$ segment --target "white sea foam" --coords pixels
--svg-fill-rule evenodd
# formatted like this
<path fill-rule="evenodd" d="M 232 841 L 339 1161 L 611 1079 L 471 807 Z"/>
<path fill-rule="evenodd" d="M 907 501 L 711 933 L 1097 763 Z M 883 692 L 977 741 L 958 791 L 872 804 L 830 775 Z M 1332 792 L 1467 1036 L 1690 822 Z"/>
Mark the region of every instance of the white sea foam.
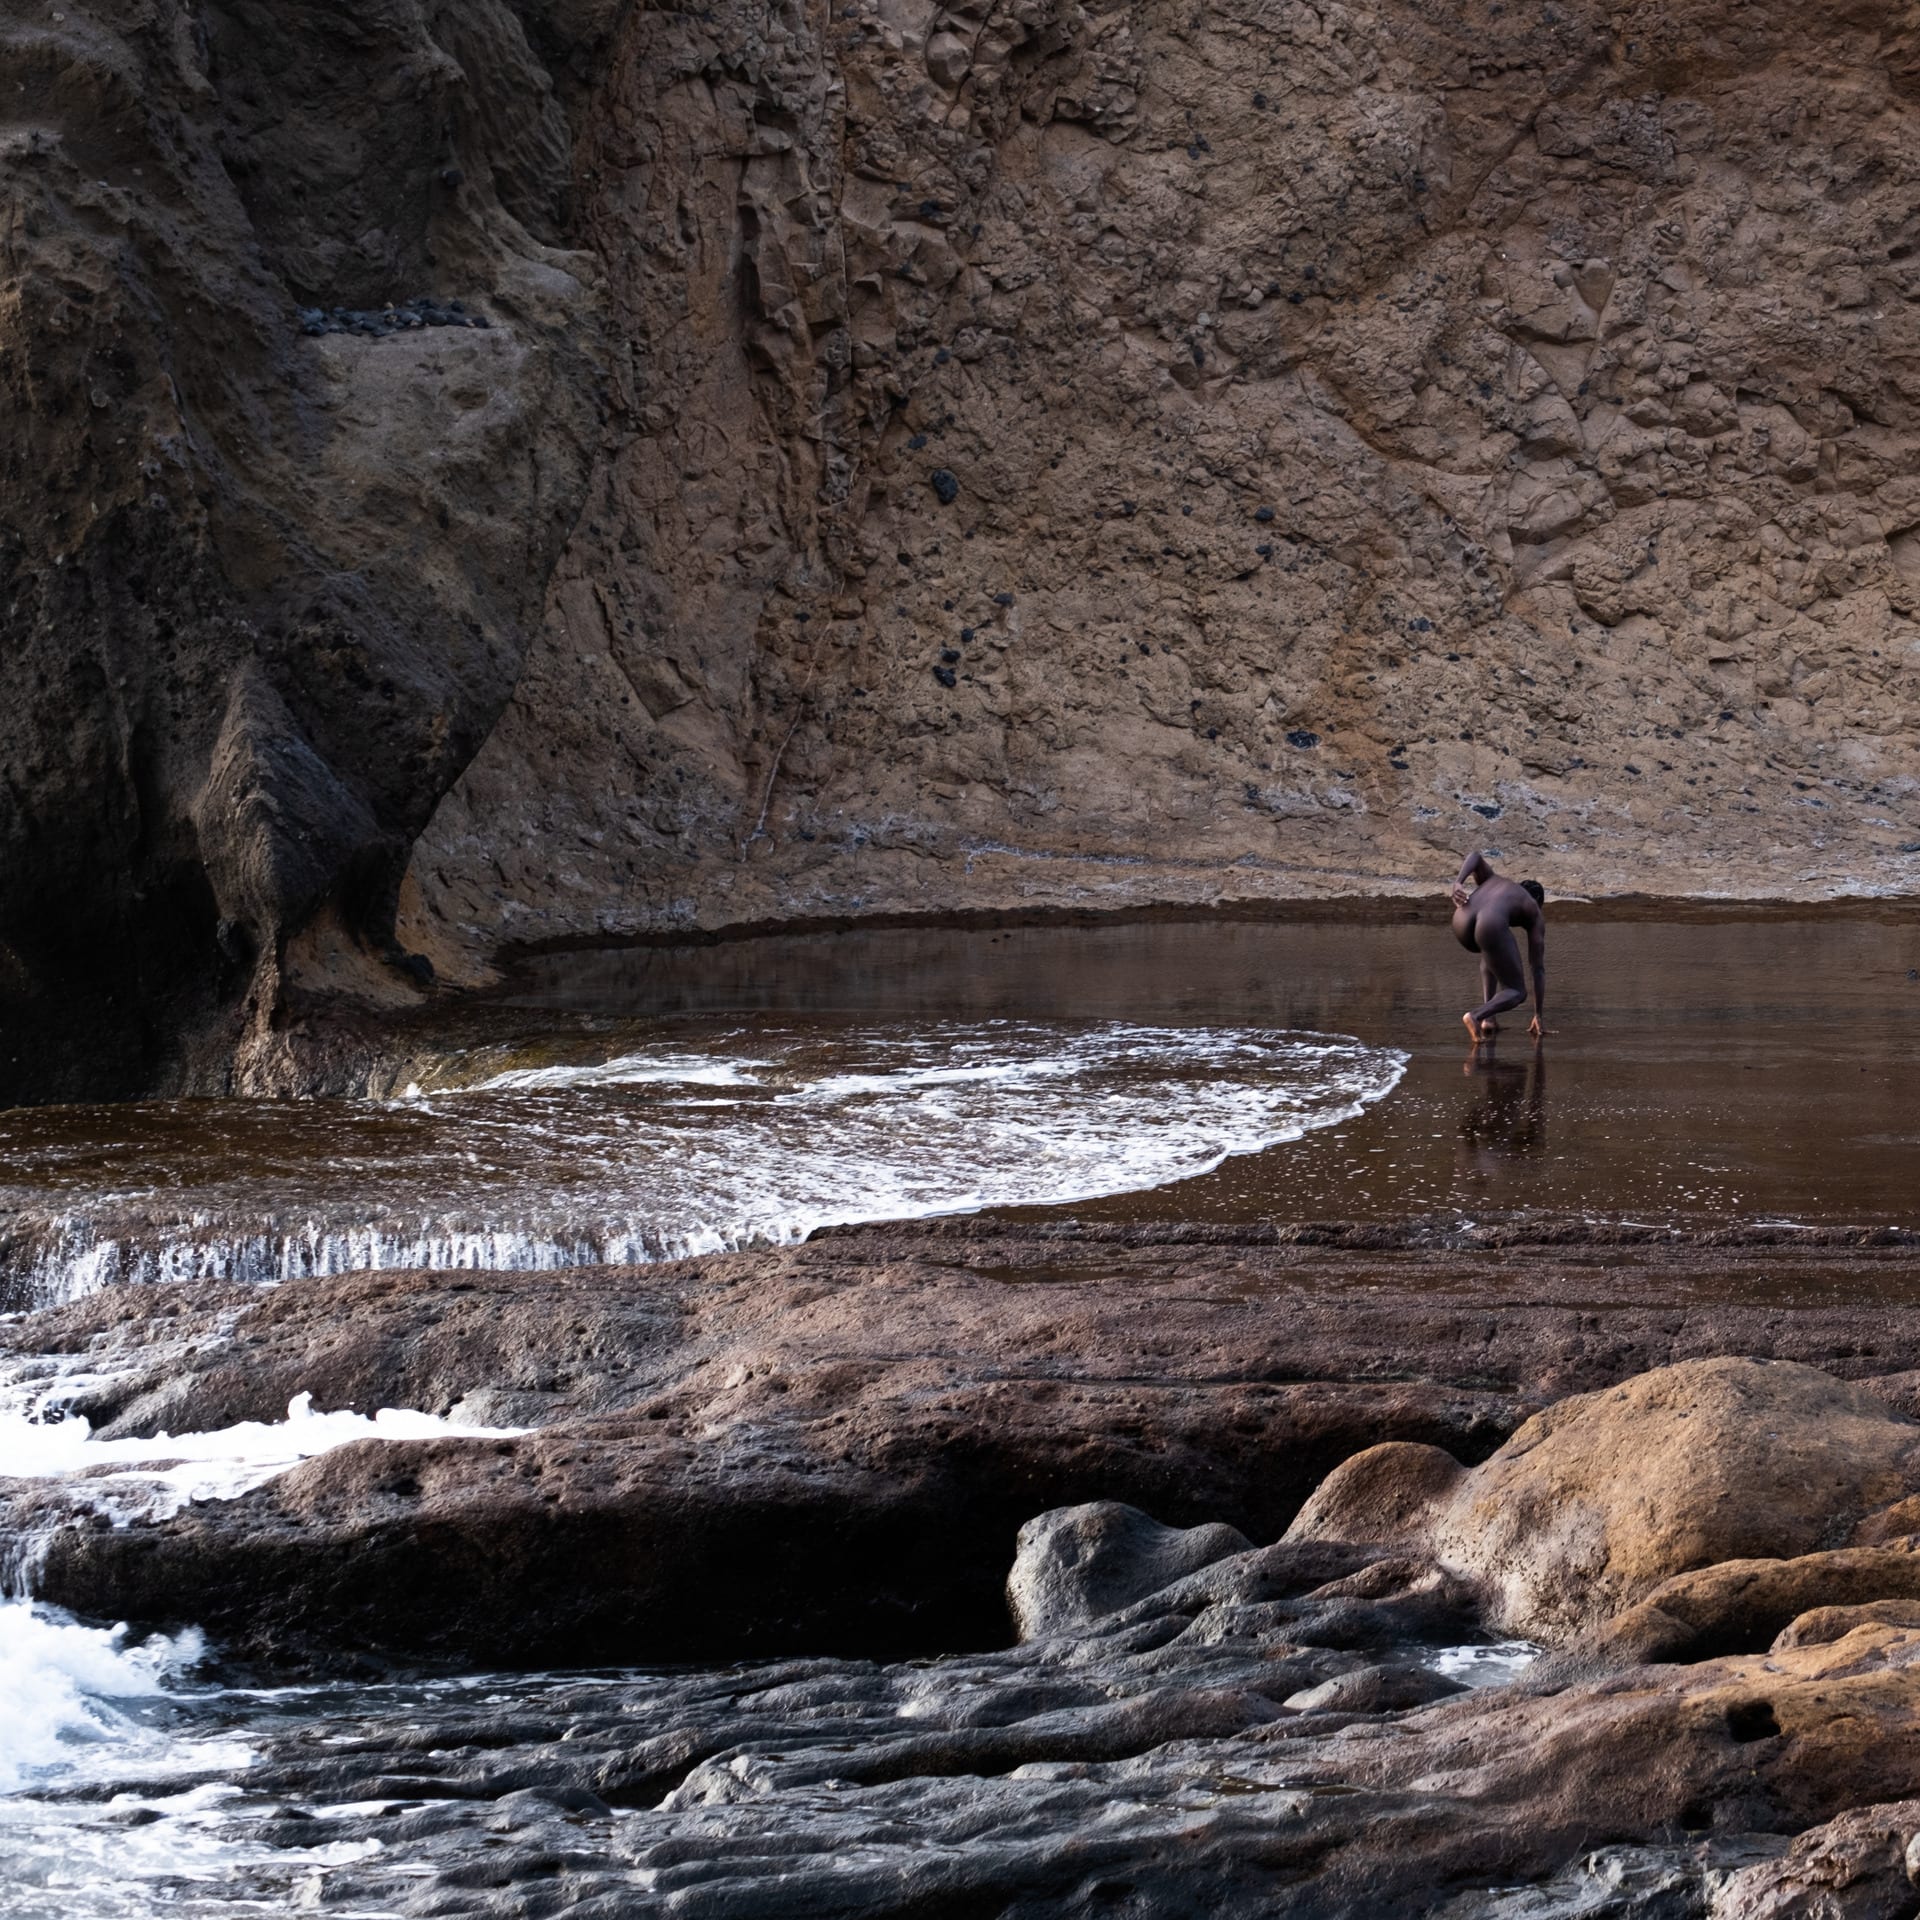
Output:
<path fill-rule="evenodd" d="M 290 1855 L 251 1838 L 236 1814 L 258 1819 L 271 1803 L 243 1804 L 242 1790 L 230 1781 L 256 1758 L 252 1742 L 229 1731 L 226 1715 L 197 1712 L 191 1672 L 204 1651 L 197 1631 L 132 1641 L 125 1627 L 94 1628 L 37 1603 L 0 1600 L 0 1912 L 24 1920 L 146 1920 L 159 1911 L 193 1920 L 242 1912 L 288 1912 L 300 1885 L 380 1850 L 377 1841 L 325 1841 Z"/>
<path fill-rule="evenodd" d="M 213 1431 L 139 1438 L 96 1439 L 85 1416 L 38 1419 L 34 1408 L 0 1406 L 0 1468 L 10 1478 L 60 1480 L 75 1499 L 117 1520 L 167 1518 L 192 1501 L 235 1499 L 298 1463 L 352 1442 L 511 1437 L 522 1430 L 466 1426 L 423 1412 L 383 1408 L 370 1417 L 347 1411 L 314 1412 L 310 1392 L 293 1397 L 283 1422 L 246 1421 Z"/>
<path fill-rule="evenodd" d="M 799 1240 L 821 1227 L 1005 1206 L 1060 1204 L 1168 1184 L 1352 1116 L 1398 1084 L 1407 1056 L 1338 1036 L 1268 1030 L 1000 1021 L 838 1027 L 761 1025 L 570 1061 L 523 1065 L 497 1053 L 414 1065 L 406 1096 L 390 1101 L 156 1103 L 102 1110 L 98 1141 L 77 1109 L 58 1134 L 30 1114 L 1 1146 L 0 1206 L 13 1209 L 6 1276 L 18 1303 L 69 1300 L 108 1283 L 200 1279 L 270 1282 L 369 1268 L 553 1268 L 649 1260 Z"/>
<path fill-rule="evenodd" d="M 1443 1676 L 1470 1688 L 1506 1686 L 1519 1677 L 1545 1651 L 1541 1646 L 1518 1638 L 1500 1641 L 1452 1646 L 1435 1651 L 1424 1663 Z"/>
<path fill-rule="evenodd" d="M 100 1742 L 132 1739 L 136 1728 L 124 1710 L 124 1702 L 161 1696 L 168 1678 L 196 1662 L 205 1650 L 196 1630 L 129 1645 L 124 1627 L 105 1629 L 83 1626 L 50 1609 L 21 1600 L 0 1600 L 0 1757 L 0 1793 L 16 1791 L 29 1780 L 44 1782 L 74 1770 L 83 1749 Z"/>
<path fill-rule="evenodd" d="M 723 1058 L 677 1057 L 654 1052 L 622 1055 L 597 1064 L 505 1070 L 487 1077 L 467 1090 L 475 1092 L 544 1091 L 597 1086 L 644 1085 L 745 1086 L 755 1084 L 739 1062 Z M 405 1097 L 422 1098 L 417 1081 Z"/>

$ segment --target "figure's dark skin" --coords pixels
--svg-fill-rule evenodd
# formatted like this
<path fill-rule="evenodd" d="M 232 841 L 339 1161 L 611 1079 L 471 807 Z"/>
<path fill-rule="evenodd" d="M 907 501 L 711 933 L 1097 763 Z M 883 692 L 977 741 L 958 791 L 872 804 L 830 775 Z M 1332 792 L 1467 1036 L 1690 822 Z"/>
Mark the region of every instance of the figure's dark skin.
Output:
<path fill-rule="evenodd" d="M 1529 1030 L 1534 1037 L 1542 1037 L 1545 1006 L 1545 933 L 1543 908 L 1517 883 L 1498 874 L 1479 851 L 1465 860 L 1450 892 L 1454 905 L 1452 931 L 1463 946 L 1480 955 L 1484 1003 L 1462 1018 L 1475 1044 L 1497 1032 L 1497 1015 L 1525 1002 L 1527 991 L 1514 930 L 1523 927 L 1527 935 L 1535 1012 Z"/>

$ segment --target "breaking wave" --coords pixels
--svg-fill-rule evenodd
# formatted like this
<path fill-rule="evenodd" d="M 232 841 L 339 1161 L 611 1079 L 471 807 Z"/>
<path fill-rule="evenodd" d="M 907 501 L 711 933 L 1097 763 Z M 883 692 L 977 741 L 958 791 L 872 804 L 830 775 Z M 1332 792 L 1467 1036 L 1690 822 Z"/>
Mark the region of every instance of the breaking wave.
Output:
<path fill-rule="evenodd" d="M 574 1059 L 476 1051 L 413 1065 L 411 1082 L 388 1100 L 155 1102 L 109 1108 L 26 1109 L 0 1115 L 0 1305 L 19 1307 L 68 1300 L 110 1283 L 200 1279 L 269 1282 L 365 1268 L 547 1268 L 626 1263 L 800 1240 L 821 1227 L 1013 1206 L 1058 1204 L 1165 1185 L 1352 1116 L 1398 1083 L 1407 1056 L 1339 1036 L 1266 1029 L 1002 1022 L 733 1028 Z"/>

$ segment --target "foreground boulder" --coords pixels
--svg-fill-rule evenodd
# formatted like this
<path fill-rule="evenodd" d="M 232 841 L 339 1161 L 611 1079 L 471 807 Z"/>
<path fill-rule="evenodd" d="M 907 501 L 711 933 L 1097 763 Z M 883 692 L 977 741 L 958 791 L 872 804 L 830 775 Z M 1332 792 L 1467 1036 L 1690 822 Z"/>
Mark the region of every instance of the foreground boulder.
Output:
<path fill-rule="evenodd" d="M 1920 1488 L 1920 1425 L 1867 1391 L 1807 1366 L 1722 1357 L 1663 1368 L 1612 1388 L 1563 1400 L 1527 1422 L 1489 1459 L 1470 1471 L 1435 1447 L 1390 1442 L 1359 1455 L 1332 1474 L 1291 1525 L 1289 1540 L 1363 1543 L 1425 1551 L 1476 1586 L 1490 1622 L 1503 1630 L 1561 1643 L 1597 1627 L 1681 1576 L 1726 1562 L 1793 1559 L 1837 1546 Z M 1920 1559 L 1884 1547 L 1822 1580 L 1809 1578 L 1775 1604 L 1784 1621 L 1814 1605 L 1920 1593 Z M 1911 1561 L 1914 1575 L 1879 1572 Z"/>
<path fill-rule="evenodd" d="M 1164 1589 L 1185 1574 L 1249 1549 L 1252 1544 L 1236 1529 L 1217 1523 L 1186 1529 L 1168 1528 L 1120 1502 L 1100 1502 L 1043 1514 L 1020 1529 L 1014 1568 L 1008 1583 L 1008 1606 L 1020 1638 L 1027 1639 L 1078 1627 Z"/>

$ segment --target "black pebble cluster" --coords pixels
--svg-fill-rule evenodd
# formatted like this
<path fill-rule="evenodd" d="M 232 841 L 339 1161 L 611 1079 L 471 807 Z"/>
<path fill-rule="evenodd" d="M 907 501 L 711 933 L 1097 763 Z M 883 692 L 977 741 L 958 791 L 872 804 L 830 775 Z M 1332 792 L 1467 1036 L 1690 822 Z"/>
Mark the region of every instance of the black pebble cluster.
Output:
<path fill-rule="evenodd" d="M 312 337 L 345 332 L 370 337 L 382 337 L 401 332 L 437 327 L 488 328 L 492 324 L 485 316 L 468 312 L 461 301 L 424 297 L 378 309 L 299 308 L 297 318 L 301 332 Z"/>

